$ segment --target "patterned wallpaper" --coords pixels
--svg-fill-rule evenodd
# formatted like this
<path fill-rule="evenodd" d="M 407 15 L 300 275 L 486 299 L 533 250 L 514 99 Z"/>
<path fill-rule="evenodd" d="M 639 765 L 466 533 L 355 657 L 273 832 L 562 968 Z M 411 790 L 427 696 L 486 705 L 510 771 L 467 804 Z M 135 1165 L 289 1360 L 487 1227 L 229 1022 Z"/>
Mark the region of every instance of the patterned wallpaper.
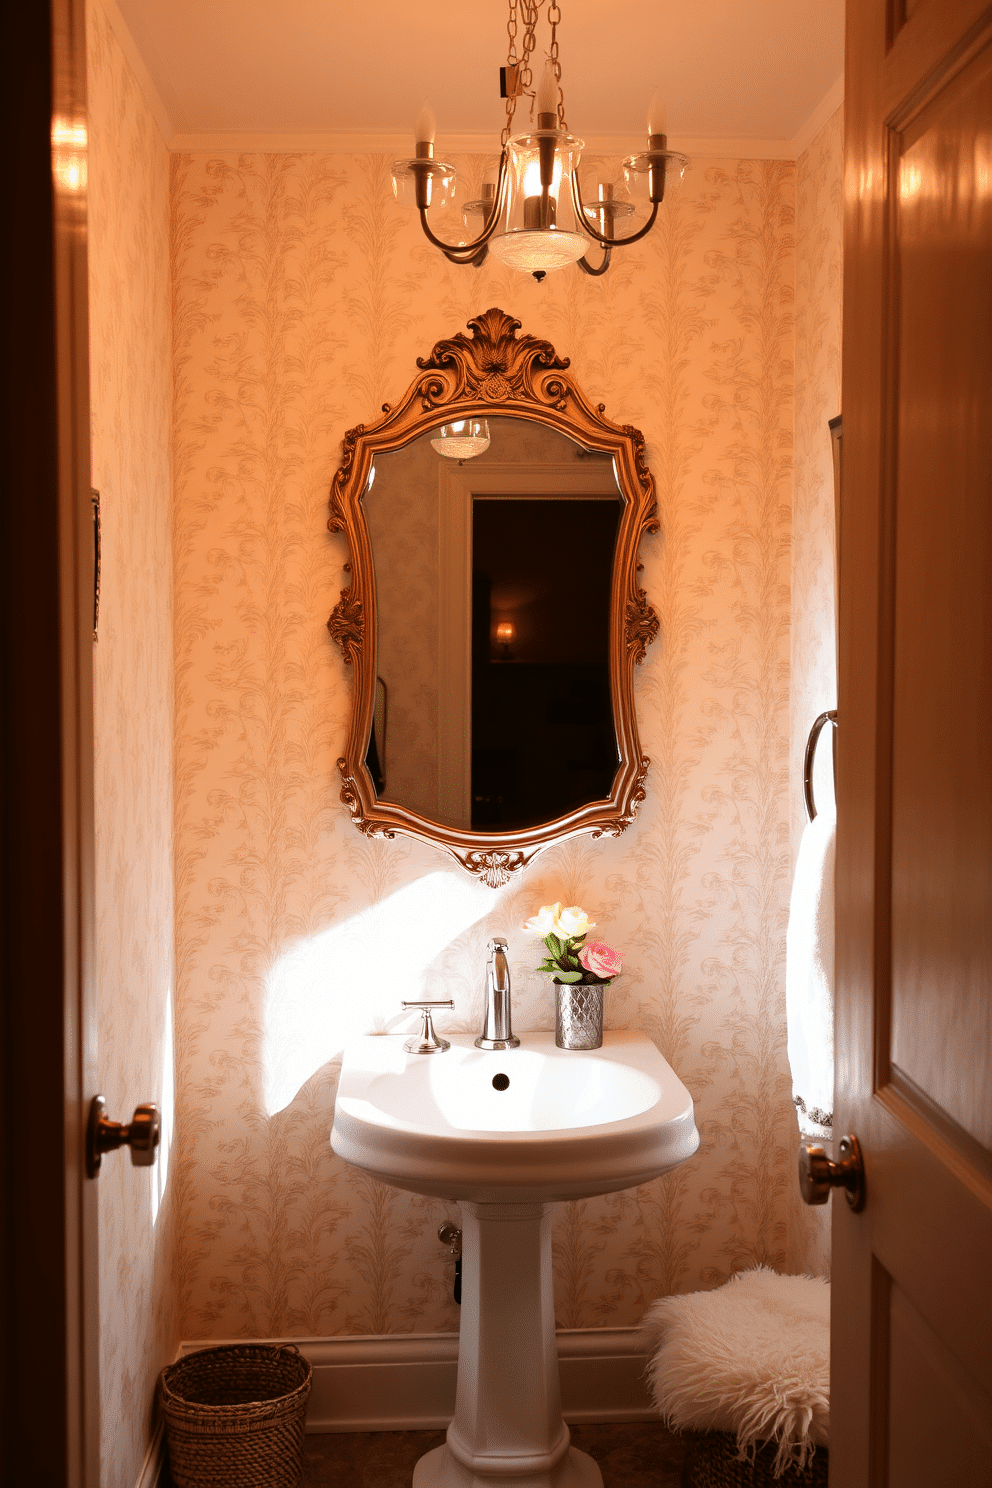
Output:
<path fill-rule="evenodd" d="M 481 1015 L 485 939 L 509 933 L 517 1031 L 551 1026 L 551 1000 L 520 924 L 543 901 L 580 902 L 626 955 L 625 973 L 608 996 L 608 1024 L 646 1027 L 694 1095 L 703 1143 L 692 1163 L 643 1188 L 561 1208 L 554 1241 L 558 1323 L 568 1327 L 633 1324 L 656 1295 L 715 1284 L 754 1261 L 793 1271 L 808 1263 L 811 1229 L 797 1198 L 784 1021 L 784 936 L 790 873 L 790 531 L 794 418 L 795 166 L 785 162 L 695 161 L 657 231 L 596 281 L 569 269 L 539 284 L 494 264 L 478 270 L 449 267 L 390 196 L 387 161 L 376 156 L 234 155 L 173 157 L 176 781 L 178 1303 L 185 1337 L 398 1332 L 457 1328 L 450 1270 L 435 1236 L 447 1206 L 383 1187 L 338 1163 L 327 1145 L 341 1048 L 356 1032 L 404 1028 L 397 1004 L 423 987 L 456 998 L 447 1028 L 474 1029 Z M 592 398 L 645 431 L 663 530 L 643 544 L 644 580 L 662 627 L 636 682 L 642 741 L 652 761 L 647 798 L 633 827 L 618 841 L 579 840 L 548 853 L 504 891 L 488 891 L 459 871 L 443 853 L 408 840 L 366 841 L 340 805 L 335 764 L 344 736 L 351 679 L 324 626 L 344 582 L 345 544 L 325 530 L 327 494 L 344 430 L 400 396 L 431 344 L 495 304 L 556 345 Z"/>
<path fill-rule="evenodd" d="M 171 314 L 169 295 L 169 171 L 167 151 L 99 4 L 88 6 L 90 343 L 91 347 L 92 477 L 102 504 L 102 584 L 99 640 L 95 647 L 96 933 L 101 1081 L 112 1119 L 128 1121 L 136 1103 L 154 1099 L 162 1107 L 164 1131 L 159 1161 L 153 1169 L 134 1168 L 123 1153 L 105 1161 L 99 1180 L 103 1488 L 133 1488 L 148 1444 L 155 1379 L 162 1365 L 174 1356 L 179 1327 L 172 1291 L 174 1212 L 171 1199 L 173 924 L 172 827 Z"/>
<path fill-rule="evenodd" d="M 820 712 L 836 706 L 834 483 L 828 421 L 840 413 L 843 219 L 843 109 L 829 120 L 797 161 L 796 406 L 796 462 L 792 544 L 792 760 L 801 762 L 809 727 Z M 817 756 L 814 789 L 816 802 L 829 804 L 833 796 L 830 731 L 825 733 Z M 795 769 L 792 803 L 793 854 L 806 819 L 800 768 Z"/>
<path fill-rule="evenodd" d="M 796 169 L 796 310 L 795 475 L 792 526 L 791 744 L 791 839 L 793 863 L 807 817 L 802 784 L 802 762 L 809 729 L 820 712 L 837 705 L 835 626 L 834 478 L 828 421 L 840 413 L 843 220 L 843 109 L 837 110 L 798 159 Z M 829 1272 L 830 1236 L 829 1207 L 807 1211 L 807 1268 L 823 1275 Z M 821 810 L 833 801 L 832 744 L 829 727 L 821 736 L 814 769 L 814 798 Z"/>

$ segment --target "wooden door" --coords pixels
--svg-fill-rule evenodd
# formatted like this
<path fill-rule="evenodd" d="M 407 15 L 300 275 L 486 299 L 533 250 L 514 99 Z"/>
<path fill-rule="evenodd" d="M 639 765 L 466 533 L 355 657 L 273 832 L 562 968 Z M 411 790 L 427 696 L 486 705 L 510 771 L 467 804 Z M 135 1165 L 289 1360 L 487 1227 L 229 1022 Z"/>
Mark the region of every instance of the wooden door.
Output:
<path fill-rule="evenodd" d="M 856 1216 L 838 1194 L 833 1199 L 833 1259 L 831 1481 L 832 1488 L 920 1488 L 992 1484 L 992 454 L 992 11 L 979 0 L 850 0 L 847 21 L 843 414 L 844 434 L 838 759 L 837 1087 L 835 1133 L 855 1132 L 863 1145 L 868 1203 Z"/>
<path fill-rule="evenodd" d="M 0 352 L 0 486 L 0 960 L 3 1016 L 0 1020 L 0 1300 L 4 1341 L 0 1364 L 0 1481 L 42 1488 L 97 1488 L 99 1481 L 98 1328 L 95 1185 L 84 1177 L 84 1136 L 89 1097 L 94 1093 L 92 731 L 93 552 L 89 465 L 86 215 L 85 41 L 82 0 L 53 0 L 49 3 L 5 4 L 0 12 L 0 100 L 8 158 L 0 283 L 5 334 Z"/>

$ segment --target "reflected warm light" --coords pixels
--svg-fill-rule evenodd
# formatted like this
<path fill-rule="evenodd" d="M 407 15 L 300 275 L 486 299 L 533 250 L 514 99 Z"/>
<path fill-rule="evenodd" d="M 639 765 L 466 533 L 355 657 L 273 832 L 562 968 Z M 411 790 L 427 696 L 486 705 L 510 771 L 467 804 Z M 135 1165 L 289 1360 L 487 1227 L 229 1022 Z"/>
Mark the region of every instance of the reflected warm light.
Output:
<path fill-rule="evenodd" d="M 51 131 L 52 163 L 53 176 L 57 185 L 63 189 L 76 193 L 85 190 L 87 177 L 86 169 L 88 136 L 85 124 L 57 116 L 53 119 Z"/>
<path fill-rule="evenodd" d="M 907 202 L 919 195 L 923 184 L 923 173 L 918 165 L 904 160 L 901 167 L 899 188 L 901 201 Z"/>
<path fill-rule="evenodd" d="M 464 873 L 439 872 L 421 878 L 365 910 L 289 947 L 274 965 L 267 980 L 263 1052 L 265 1109 L 270 1116 L 286 1108 L 316 1071 L 341 1054 L 346 1043 L 363 1034 L 384 1032 L 406 1016 L 399 1004 L 423 994 L 425 978 L 437 956 L 464 931 L 490 913 L 496 901 L 495 893 Z M 458 995 L 428 987 L 431 996 Z"/>
<path fill-rule="evenodd" d="M 172 991 L 171 987 L 165 1001 L 164 1025 L 162 1031 L 162 1073 L 159 1102 L 160 1116 L 160 1142 L 156 1162 L 149 1171 L 151 1176 L 151 1216 L 153 1228 L 156 1223 L 168 1184 L 170 1159 L 174 1128 L 174 1020 Z"/>
<path fill-rule="evenodd" d="M 979 201 L 987 201 L 992 195 L 992 141 L 987 134 L 979 137 L 975 144 L 974 167 L 974 192 Z"/>

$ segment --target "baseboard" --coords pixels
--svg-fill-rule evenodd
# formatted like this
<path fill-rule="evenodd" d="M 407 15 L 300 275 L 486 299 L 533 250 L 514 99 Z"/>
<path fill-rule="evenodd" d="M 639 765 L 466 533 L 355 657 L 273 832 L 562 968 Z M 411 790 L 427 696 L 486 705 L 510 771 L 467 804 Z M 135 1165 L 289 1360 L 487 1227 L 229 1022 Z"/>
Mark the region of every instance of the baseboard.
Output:
<path fill-rule="evenodd" d="M 314 1377 L 307 1422 L 308 1433 L 433 1429 L 446 1426 L 454 1413 L 458 1334 L 404 1334 L 292 1339 L 313 1367 Z M 609 1328 L 557 1332 L 563 1415 L 568 1423 L 626 1421 L 656 1418 L 644 1377 L 647 1361 L 637 1329 Z M 224 1342 L 248 1342 L 243 1340 L 202 1340 L 182 1344 L 183 1354 Z M 155 1488 L 143 1481 L 139 1488 Z"/>
<path fill-rule="evenodd" d="M 164 1466 L 164 1435 L 163 1422 L 159 1421 L 147 1450 L 136 1484 L 136 1488 L 159 1488 Z"/>

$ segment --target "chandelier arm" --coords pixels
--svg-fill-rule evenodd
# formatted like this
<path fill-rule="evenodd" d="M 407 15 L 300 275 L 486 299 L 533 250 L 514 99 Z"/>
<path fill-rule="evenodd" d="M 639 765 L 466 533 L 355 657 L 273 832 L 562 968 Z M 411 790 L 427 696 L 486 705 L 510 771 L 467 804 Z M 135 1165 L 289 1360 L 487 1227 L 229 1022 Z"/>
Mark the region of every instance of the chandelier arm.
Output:
<path fill-rule="evenodd" d="M 484 263 L 488 255 L 488 244 L 484 243 L 481 248 L 470 257 L 459 256 L 455 251 L 449 248 L 441 247 L 441 252 L 450 262 L 461 265 L 468 265 L 479 267 Z"/>
<path fill-rule="evenodd" d="M 429 226 L 427 220 L 428 208 L 420 207 L 419 211 L 422 228 L 427 239 L 453 262 L 471 263 L 473 259 L 488 242 L 495 227 L 495 221 L 475 240 L 469 244 L 457 245 L 446 243 L 435 235 Z"/>
<path fill-rule="evenodd" d="M 612 238 L 600 233 L 590 222 L 583 205 L 577 172 L 572 177 L 573 198 L 578 218 L 582 227 L 591 237 L 605 248 L 612 248 L 634 243 L 645 237 L 654 225 L 658 214 L 660 203 L 654 201 L 649 219 L 637 233 L 622 238 Z"/>
<path fill-rule="evenodd" d="M 604 252 L 604 257 L 599 267 L 592 267 L 584 256 L 577 261 L 579 268 L 589 275 L 596 277 L 603 275 L 609 267 L 611 259 L 611 248 L 607 247 Z"/>
<path fill-rule="evenodd" d="M 453 262 L 466 264 L 483 261 L 480 256 L 495 231 L 503 205 L 507 174 L 507 153 L 505 147 L 501 153 L 497 185 L 491 214 L 481 234 L 471 243 L 460 245 L 447 244 L 434 234 L 427 221 L 428 208 L 421 206 L 419 210 L 422 228 L 427 239 Z"/>

